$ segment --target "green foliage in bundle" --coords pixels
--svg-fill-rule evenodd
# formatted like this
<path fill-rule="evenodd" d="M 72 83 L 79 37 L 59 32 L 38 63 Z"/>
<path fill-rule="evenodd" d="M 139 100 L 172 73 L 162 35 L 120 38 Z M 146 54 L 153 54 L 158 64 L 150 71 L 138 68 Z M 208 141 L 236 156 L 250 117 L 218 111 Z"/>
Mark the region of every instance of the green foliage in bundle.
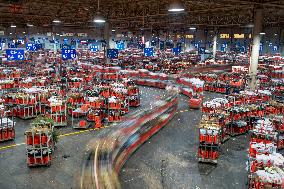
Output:
<path fill-rule="evenodd" d="M 55 145 L 59 140 L 60 133 L 56 130 L 53 130 L 51 134 L 52 140 L 54 141 Z"/>
<path fill-rule="evenodd" d="M 48 117 L 40 116 L 39 116 L 33 120 L 32 125 L 36 126 L 35 127 L 44 125 L 48 125 L 53 126 L 54 122 L 54 120 Z"/>

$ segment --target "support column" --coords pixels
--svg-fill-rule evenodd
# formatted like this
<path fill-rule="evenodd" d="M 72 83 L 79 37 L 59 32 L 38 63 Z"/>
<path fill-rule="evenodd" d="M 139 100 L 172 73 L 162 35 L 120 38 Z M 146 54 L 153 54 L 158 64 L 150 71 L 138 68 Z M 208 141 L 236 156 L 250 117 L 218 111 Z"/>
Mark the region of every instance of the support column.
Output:
<path fill-rule="evenodd" d="M 251 60 L 249 72 L 251 79 L 249 86 L 251 90 L 257 89 L 256 88 L 256 80 L 258 64 L 259 54 L 260 44 L 261 38 L 260 33 L 262 29 L 263 13 L 263 9 L 261 8 L 257 8 L 254 14 L 254 22 L 253 37 L 253 41 L 251 55 Z"/>
<path fill-rule="evenodd" d="M 108 58 L 107 57 L 107 49 L 109 49 L 110 45 L 110 41 L 109 43 L 110 37 L 110 26 L 108 22 L 105 23 L 104 32 L 104 40 L 106 41 L 106 45 L 104 50 L 104 54 L 106 61 L 107 64 L 110 63 L 110 59 Z"/>
<path fill-rule="evenodd" d="M 213 48 L 212 50 L 214 61 L 216 57 L 217 47 L 217 32 L 214 33 L 213 42 Z"/>
<path fill-rule="evenodd" d="M 284 57 L 284 29 L 281 29 L 280 31 L 279 38 L 279 42 L 280 46 L 279 47 L 279 51 L 282 57 L 283 55 Z"/>
<path fill-rule="evenodd" d="M 200 34 L 201 35 L 200 38 L 202 41 L 200 44 L 200 47 L 205 48 L 206 51 L 207 41 L 207 28 L 204 28 Z M 201 60 L 202 62 L 205 61 L 206 57 L 204 52 L 203 54 L 200 54 Z"/>

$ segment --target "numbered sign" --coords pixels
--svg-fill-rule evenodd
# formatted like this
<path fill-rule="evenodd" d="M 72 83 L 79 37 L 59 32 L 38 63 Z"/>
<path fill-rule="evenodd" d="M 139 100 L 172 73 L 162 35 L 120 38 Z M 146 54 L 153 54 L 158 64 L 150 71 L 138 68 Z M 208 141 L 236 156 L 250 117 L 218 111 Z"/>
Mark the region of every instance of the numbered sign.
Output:
<path fill-rule="evenodd" d="M 160 41 L 160 50 L 164 50 L 165 48 L 165 42 L 164 41 Z"/>
<path fill-rule="evenodd" d="M 24 54 L 24 50 L 22 49 L 7 49 L 6 51 L 7 59 L 10 60 L 24 60 L 25 56 Z"/>
<path fill-rule="evenodd" d="M 125 48 L 125 44 L 123 43 L 117 43 L 117 49 L 120 50 L 124 50 Z"/>
<path fill-rule="evenodd" d="M 61 49 L 67 49 L 65 50 L 71 49 L 71 45 L 65 44 L 60 44 Z"/>
<path fill-rule="evenodd" d="M 76 50 L 74 49 L 62 49 L 62 58 L 63 60 L 74 59 L 76 58 Z"/>
<path fill-rule="evenodd" d="M 107 58 L 113 59 L 117 59 L 118 57 L 118 52 L 119 54 L 118 49 L 107 49 Z"/>
<path fill-rule="evenodd" d="M 99 46 L 97 45 L 91 45 L 90 47 L 90 51 L 93 52 L 98 52 L 99 50 Z"/>
<path fill-rule="evenodd" d="M 199 47 L 198 49 L 198 53 L 201 54 L 205 54 L 205 47 Z"/>
<path fill-rule="evenodd" d="M 26 50 L 29 51 L 36 51 L 37 49 L 35 44 L 31 43 L 27 43 L 26 46 Z"/>
<path fill-rule="evenodd" d="M 145 44 L 139 43 L 138 46 L 139 49 L 144 49 L 145 48 Z"/>
<path fill-rule="evenodd" d="M 227 47 L 228 47 L 227 43 L 223 43 L 221 46 L 221 52 L 225 52 Z"/>
<path fill-rule="evenodd" d="M 172 49 L 174 55 L 176 55 L 176 56 L 180 54 L 181 52 L 181 48 L 177 47 Z"/>
<path fill-rule="evenodd" d="M 154 56 L 154 49 L 152 48 L 144 48 L 144 56 L 149 57 Z"/>
<path fill-rule="evenodd" d="M 36 44 L 35 43 L 36 49 L 37 50 L 39 50 L 43 48 L 43 45 L 40 43 Z"/>
<path fill-rule="evenodd" d="M 17 45 L 14 43 L 8 43 L 8 48 L 17 48 Z"/>

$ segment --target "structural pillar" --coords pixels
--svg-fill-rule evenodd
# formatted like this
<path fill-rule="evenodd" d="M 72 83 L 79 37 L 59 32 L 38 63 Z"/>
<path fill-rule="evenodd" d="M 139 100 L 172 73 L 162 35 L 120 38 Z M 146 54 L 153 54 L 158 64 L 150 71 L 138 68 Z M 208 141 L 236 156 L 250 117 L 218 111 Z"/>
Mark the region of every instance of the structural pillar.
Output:
<path fill-rule="evenodd" d="M 258 64 L 259 54 L 261 37 L 260 33 L 262 29 L 263 13 L 263 9 L 261 8 L 257 8 L 254 14 L 254 22 L 253 37 L 253 41 L 251 54 L 251 58 L 249 72 L 251 79 L 249 86 L 251 90 L 255 90 L 256 88 L 256 80 Z"/>
<path fill-rule="evenodd" d="M 280 46 L 279 47 L 279 51 L 282 57 L 283 55 L 284 57 L 284 29 L 281 29 L 280 31 L 279 42 Z"/>
<path fill-rule="evenodd" d="M 213 42 L 213 48 L 212 50 L 214 61 L 216 57 L 217 47 L 217 32 L 214 33 Z"/>

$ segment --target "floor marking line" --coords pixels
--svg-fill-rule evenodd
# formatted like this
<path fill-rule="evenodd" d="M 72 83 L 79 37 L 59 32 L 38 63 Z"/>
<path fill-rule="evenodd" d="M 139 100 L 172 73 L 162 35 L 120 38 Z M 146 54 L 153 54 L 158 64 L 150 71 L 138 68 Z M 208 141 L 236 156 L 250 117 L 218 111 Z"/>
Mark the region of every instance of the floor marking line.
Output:
<path fill-rule="evenodd" d="M 117 124 L 118 123 L 113 123 L 113 124 L 105 126 L 101 126 L 100 128 L 94 128 L 80 131 L 72 132 L 64 134 L 59 135 L 59 139 L 60 138 L 71 136 L 78 134 L 82 134 L 87 132 L 90 131 L 94 131 L 99 130 L 105 128 L 111 127 L 112 126 L 116 126 Z M 5 149 L 10 149 L 15 147 L 25 145 L 25 143 L 20 143 L 16 144 L 0 147 L 0 151 L 7 150 Z M 181 110 L 178 112 L 174 112 L 177 114 L 185 112 L 187 112 L 190 110 L 186 109 L 185 110 Z"/>

